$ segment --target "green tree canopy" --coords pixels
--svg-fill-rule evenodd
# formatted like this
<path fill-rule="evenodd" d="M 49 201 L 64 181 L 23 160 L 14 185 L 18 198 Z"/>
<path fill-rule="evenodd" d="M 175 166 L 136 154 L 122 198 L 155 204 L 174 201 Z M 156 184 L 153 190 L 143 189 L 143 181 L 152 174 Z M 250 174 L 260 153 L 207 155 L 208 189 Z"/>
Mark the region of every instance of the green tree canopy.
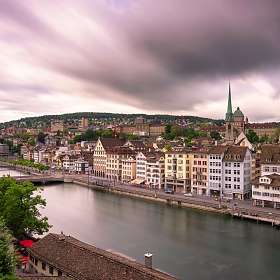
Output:
<path fill-rule="evenodd" d="M 13 249 L 11 242 L 11 236 L 9 232 L 4 223 L 4 219 L 0 219 L 0 279 L 15 279 L 14 275 L 15 271 L 15 257 Z"/>
<path fill-rule="evenodd" d="M 259 138 L 255 131 L 254 131 L 250 129 L 249 130 L 246 135 L 246 136 L 251 143 L 257 143 L 259 142 Z"/>
<path fill-rule="evenodd" d="M 46 133 L 45 135 L 43 132 L 39 132 L 38 136 L 37 137 L 37 141 L 40 143 L 44 144 L 45 142 Z"/>
<path fill-rule="evenodd" d="M 211 131 L 210 133 L 210 137 L 215 140 L 220 140 L 221 138 L 221 136 L 219 132 L 217 131 Z"/>
<path fill-rule="evenodd" d="M 49 227 L 48 221 L 47 217 L 42 217 L 38 210 L 46 205 L 46 201 L 41 197 L 39 189 L 30 182 L 17 183 L 15 180 L 9 177 L 2 177 L 0 180 L 0 214 L 4 220 L 6 225 L 15 237 L 20 238 L 26 235 L 38 234 L 42 234 L 48 231 Z"/>

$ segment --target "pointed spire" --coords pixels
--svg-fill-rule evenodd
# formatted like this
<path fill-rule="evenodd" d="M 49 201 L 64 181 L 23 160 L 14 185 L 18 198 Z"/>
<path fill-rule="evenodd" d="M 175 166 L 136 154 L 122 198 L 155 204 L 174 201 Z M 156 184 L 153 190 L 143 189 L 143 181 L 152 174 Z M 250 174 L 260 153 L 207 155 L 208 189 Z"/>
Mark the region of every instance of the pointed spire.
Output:
<path fill-rule="evenodd" d="M 226 121 L 231 121 L 233 116 L 232 109 L 231 93 L 231 89 L 230 80 L 229 82 L 229 86 L 228 99 L 228 103 L 226 117 Z"/>

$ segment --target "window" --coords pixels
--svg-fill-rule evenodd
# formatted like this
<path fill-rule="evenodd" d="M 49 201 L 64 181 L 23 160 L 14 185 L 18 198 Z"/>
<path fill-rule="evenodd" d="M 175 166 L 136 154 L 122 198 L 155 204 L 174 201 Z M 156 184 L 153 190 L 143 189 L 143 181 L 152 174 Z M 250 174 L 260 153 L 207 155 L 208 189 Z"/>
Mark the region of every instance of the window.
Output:
<path fill-rule="evenodd" d="M 52 276 L 53 274 L 54 270 L 52 266 L 49 266 L 49 272 Z"/>
<path fill-rule="evenodd" d="M 42 270 L 46 270 L 46 263 L 44 262 L 42 262 Z"/>
<path fill-rule="evenodd" d="M 59 269 L 58 272 L 58 276 L 62 276 L 62 273 Z"/>

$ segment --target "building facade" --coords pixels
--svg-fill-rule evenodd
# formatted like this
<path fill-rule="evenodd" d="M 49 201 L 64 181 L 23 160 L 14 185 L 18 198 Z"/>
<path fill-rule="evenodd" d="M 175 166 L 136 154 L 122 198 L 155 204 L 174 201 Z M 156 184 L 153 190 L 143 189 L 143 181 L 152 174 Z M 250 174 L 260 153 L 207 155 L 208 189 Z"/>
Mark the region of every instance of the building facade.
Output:
<path fill-rule="evenodd" d="M 211 148 L 210 148 L 208 156 L 208 186 L 209 190 L 208 194 L 211 196 L 221 196 L 223 189 L 223 161 L 224 155 L 228 147 L 226 146 L 215 146 Z"/>
<path fill-rule="evenodd" d="M 280 208 L 280 175 L 276 174 L 271 174 L 269 175 L 265 175 L 260 177 L 253 181 L 252 186 L 252 196 L 253 204 L 256 206 Z"/>
<path fill-rule="evenodd" d="M 235 199 L 240 199 L 242 200 L 246 198 L 250 198 L 251 194 L 251 170 L 252 156 L 250 151 L 247 147 L 233 146 L 229 146 L 227 150 L 224 155 L 223 164 L 223 171 L 222 176 L 223 182 L 222 186 L 223 188 L 222 193 L 223 197 Z"/>
<path fill-rule="evenodd" d="M 193 155 L 190 151 L 185 151 L 177 152 L 165 152 L 165 188 L 172 189 L 177 192 L 191 192 L 191 186 L 192 166 L 191 167 Z"/>
<path fill-rule="evenodd" d="M 193 151 L 192 172 L 191 187 L 191 191 L 193 194 L 204 195 L 208 195 L 209 190 L 208 189 L 208 152 L 205 150 L 201 150 L 197 151 Z"/>

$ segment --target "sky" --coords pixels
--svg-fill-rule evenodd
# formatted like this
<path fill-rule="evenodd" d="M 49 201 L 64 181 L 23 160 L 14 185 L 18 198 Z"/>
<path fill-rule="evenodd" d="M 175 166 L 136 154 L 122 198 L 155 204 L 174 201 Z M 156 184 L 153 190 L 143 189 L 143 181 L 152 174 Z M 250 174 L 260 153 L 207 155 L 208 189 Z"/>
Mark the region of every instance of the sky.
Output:
<path fill-rule="evenodd" d="M 280 1 L 269 0 L 93 0 L 0 0 L 0 122 L 30 116 L 76 112 L 105 112 L 192 115 L 223 119 L 227 107 L 228 81 L 231 81 L 233 108 L 239 106 L 250 121 L 279 121 L 280 81 Z"/>

